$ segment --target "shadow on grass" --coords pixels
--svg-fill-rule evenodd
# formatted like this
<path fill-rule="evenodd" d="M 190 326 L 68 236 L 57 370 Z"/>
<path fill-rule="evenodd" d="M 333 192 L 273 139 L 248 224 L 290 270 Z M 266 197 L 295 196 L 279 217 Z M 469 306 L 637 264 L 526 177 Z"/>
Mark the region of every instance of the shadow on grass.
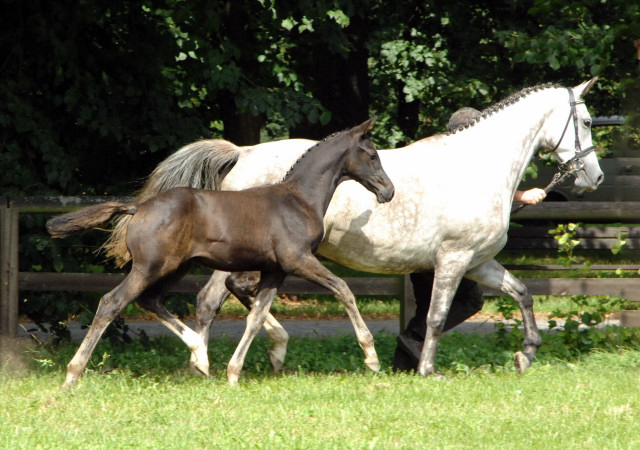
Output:
<path fill-rule="evenodd" d="M 189 356 L 188 350 L 178 339 L 170 336 L 157 337 L 151 340 L 144 336 L 127 343 L 115 343 L 104 340 L 98 345 L 88 366 L 88 370 L 104 373 L 115 371 L 129 373 L 133 376 L 165 375 L 173 373 L 186 373 Z M 513 353 L 521 348 L 522 331 L 505 329 L 491 335 L 483 336 L 471 334 L 449 333 L 442 338 L 438 352 L 437 363 L 439 370 L 447 375 L 513 371 Z M 363 362 L 364 356 L 354 336 L 328 337 L 291 337 L 283 370 L 284 373 L 364 373 L 368 372 Z M 588 329 L 570 333 L 566 332 L 543 333 L 543 342 L 536 359 L 537 363 L 569 364 L 577 362 L 586 355 L 596 352 L 616 354 L 625 349 L 640 349 L 640 329 L 621 328 L 612 326 L 605 329 Z M 77 344 L 66 343 L 54 349 L 47 343 L 23 347 L 21 362 L 37 372 L 64 372 L 67 364 L 77 349 Z M 258 337 L 253 343 L 245 361 L 243 376 L 248 378 L 273 374 L 267 354 L 270 344 L 266 338 Z M 212 376 L 222 378 L 237 342 L 224 337 L 210 342 L 209 351 Z M 396 344 L 395 336 L 387 333 L 379 333 L 375 338 L 382 371 L 391 372 L 391 363 Z"/>

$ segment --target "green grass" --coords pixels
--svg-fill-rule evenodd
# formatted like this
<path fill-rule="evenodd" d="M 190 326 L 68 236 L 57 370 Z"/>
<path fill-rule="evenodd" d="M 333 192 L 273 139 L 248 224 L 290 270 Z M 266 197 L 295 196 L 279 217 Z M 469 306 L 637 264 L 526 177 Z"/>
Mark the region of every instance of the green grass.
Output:
<path fill-rule="evenodd" d="M 69 393 L 57 389 L 64 377 L 64 367 L 76 346 L 64 346 L 57 350 L 42 348 L 23 351 L 23 369 L 0 373 L 0 448 L 364 448 L 638 448 L 640 444 L 640 378 L 640 333 L 610 328 L 605 339 L 583 352 L 572 351 L 558 335 L 546 335 L 534 367 L 522 377 L 513 371 L 512 350 L 519 347 L 520 335 L 500 332 L 487 337 L 453 334 L 444 337 L 438 356 L 438 367 L 448 378 L 443 380 L 391 373 L 389 366 L 395 343 L 394 335 L 381 334 L 375 337 L 383 368 L 382 373 L 374 374 L 364 370 L 362 353 L 353 337 L 319 339 L 293 338 L 283 374 L 272 374 L 264 354 L 268 344 L 265 339 L 257 339 L 248 356 L 239 387 L 231 388 L 226 384 L 224 369 L 235 343 L 225 339 L 212 341 L 210 354 L 213 363 L 211 380 L 191 378 L 186 371 L 187 352 L 178 340 L 166 337 L 150 341 L 138 340 L 121 347 L 102 342 L 96 351 L 89 371 L 84 374 L 75 390 Z"/>

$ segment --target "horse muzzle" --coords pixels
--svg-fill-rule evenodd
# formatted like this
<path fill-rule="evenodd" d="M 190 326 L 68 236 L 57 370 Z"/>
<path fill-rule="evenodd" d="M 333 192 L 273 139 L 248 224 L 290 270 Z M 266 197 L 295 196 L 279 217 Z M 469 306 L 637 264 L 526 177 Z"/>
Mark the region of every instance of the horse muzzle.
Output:
<path fill-rule="evenodd" d="M 395 189 L 393 185 L 389 186 L 391 187 L 386 187 L 382 189 L 379 189 L 375 192 L 378 203 L 385 203 L 391 201 L 394 196 L 395 192 Z"/>

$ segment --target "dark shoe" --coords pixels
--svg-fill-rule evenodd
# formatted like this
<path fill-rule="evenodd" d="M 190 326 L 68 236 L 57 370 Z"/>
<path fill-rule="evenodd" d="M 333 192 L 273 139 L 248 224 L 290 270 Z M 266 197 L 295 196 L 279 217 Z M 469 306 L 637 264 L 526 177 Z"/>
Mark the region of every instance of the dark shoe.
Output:
<path fill-rule="evenodd" d="M 407 353 L 416 364 L 418 363 L 422 352 L 423 342 L 413 339 L 410 337 L 403 334 L 399 334 L 397 338 L 398 345 L 403 351 Z"/>

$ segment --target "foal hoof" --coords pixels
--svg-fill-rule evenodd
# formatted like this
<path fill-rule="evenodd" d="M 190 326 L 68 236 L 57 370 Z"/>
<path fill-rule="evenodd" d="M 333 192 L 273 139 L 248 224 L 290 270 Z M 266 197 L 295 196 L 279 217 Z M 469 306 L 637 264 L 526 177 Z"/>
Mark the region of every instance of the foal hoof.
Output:
<path fill-rule="evenodd" d="M 369 361 L 365 360 L 365 364 L 368 368 L 374 372 L 379 372 L 380 368 L 380 365 L 378 359 Z"/>
<path fill-rule="evenodd" d="M 532 365 L 530 360 L 523 352 L 519 351 L 514 354 L 514 363 L 516 370 L 519 374 L 522 374 Z"/>
<path fill-rule="evenodd" d="M 279 357 L 273 349 L 272 349 L 268 351 L 268 355 L 274 372 L 279 372 L 281 369 L 284 362 L 284 358 Z"/>
<path fill-rule="evenodd" d="M 200 378 L 209 378 L 209 368 L 207 367 L 200 367 L 197 365 L 193 364 L 189 364 L 189 372 L 190 374 Z"/>

